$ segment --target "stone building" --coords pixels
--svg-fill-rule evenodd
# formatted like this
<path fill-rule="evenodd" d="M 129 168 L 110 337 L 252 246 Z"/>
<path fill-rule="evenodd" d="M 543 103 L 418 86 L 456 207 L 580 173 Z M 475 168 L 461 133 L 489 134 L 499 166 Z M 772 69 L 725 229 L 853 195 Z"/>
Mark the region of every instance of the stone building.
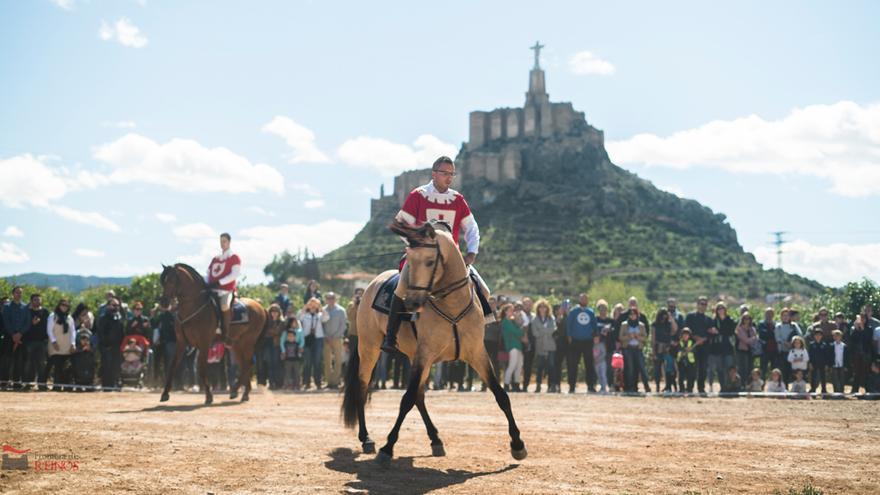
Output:
<path fill-rule="evenodd" d="M 489 111 L 472 111 L 469 116 L 469 139 L 462 146 L 455 160 L 458 174 L 453 184 L 453 188 L 459 188 L 462 180 L 469 182 L 480 179 L 493 183 L 519 180 L 524 169 L 530 165 L 524 157 L 524 152 L 537 146 L 550 144 L 557 149 L 579 149 L 589 148 L 604 149 L 604 133 L 587 124 L 585 114 L 575 110 L 571 102 L 551 102 L 546 88 L 544 71 L 540 68 L 538 56 L 541 45 L 535 44 L 535 64 L 529 74 L 529 84 L 524 106 L 514 108 L 499 108 Z M 406 171 L 394 179 L 394 194 L 373 200 L 371 206 L 371 216 L 394 214 L 412 189 L 430 180 L 430 168 Z"/>

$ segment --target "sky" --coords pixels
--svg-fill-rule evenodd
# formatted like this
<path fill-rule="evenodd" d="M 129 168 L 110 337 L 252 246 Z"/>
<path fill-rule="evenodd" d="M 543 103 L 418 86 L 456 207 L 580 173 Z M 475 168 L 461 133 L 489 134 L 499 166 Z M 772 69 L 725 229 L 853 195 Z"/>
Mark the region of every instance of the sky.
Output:
<path fill-rule="evenodd" d="M 348 242 L 369 218 L 369 200 L 400 171 L 426 167 L 440 154 L 454 155 L 467 138 L 468 112 L 523 104 L 536 39 L 546 46 L 540 55 L 551 101 L 570 101 L 604 134 L 611 161 L 680 196 L 692 198 L 727 216 L 744 248 L 768 268 L 777 265 L 771 232 L 784 231 L 783 268 L 835 287 L 865 277 L 880 281 L 880 66 L 878 62 L 880 5 L 876 2 L 657 2 L 448 2 L 418 5 L 410 2 L 271 1 L 260 2 L 125 0 L 32 0 L 0 3 L 0 276 L 29 272 L 122 276 L 158 271 L 161 263 L 188 262 L 202 270 L 219 250 L 217 235 L 227 230 L 244 262 L 245 283 L 265 282 L 262 269 L 275 253 L 307 247 L 320 255 Z"/>

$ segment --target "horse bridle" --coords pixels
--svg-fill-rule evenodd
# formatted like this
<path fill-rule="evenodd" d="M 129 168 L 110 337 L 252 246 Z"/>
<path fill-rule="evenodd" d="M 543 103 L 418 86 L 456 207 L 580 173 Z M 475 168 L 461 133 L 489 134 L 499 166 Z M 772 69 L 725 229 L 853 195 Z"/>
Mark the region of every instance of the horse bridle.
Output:
<path fill-rule="evenodd" d="M 203 304 L 191 314 L 185 318 L 180 318 L 179 310 L 174 312 L 175 318 L 180 326 L 182 326 L 193 319 L 211 304 L 211 299 L 208 294 L 207 301 Z M 175 267 L 172 272 L 175 278 L 175 292 L 172 296 L 178 299 L 181 299 L 179 288 L 179 278 Z M 204 289 L 201 293 L 207 295 Z"/>
<path fill-rule="evenodd" d="M 412 249 L 419 248 L 427 248 L 435 250 L 435 256 L 431 274 L 428 285 L 425 287 L 411 285 L 408 271 L 406 280 L 408 289 L 413 290 L 422 290 L 427 292 L 432 300 L 437 300 L 442 299 L 459 289 L 467 285 L 469 277 L 467 274 L 461 279 L 445 287 L 435 291 L 433 288 L 438 265 L 444 260 L 439 243 L 435 243 L 429 244 L 416 241 L 410 241 L 408 246 Z"/>

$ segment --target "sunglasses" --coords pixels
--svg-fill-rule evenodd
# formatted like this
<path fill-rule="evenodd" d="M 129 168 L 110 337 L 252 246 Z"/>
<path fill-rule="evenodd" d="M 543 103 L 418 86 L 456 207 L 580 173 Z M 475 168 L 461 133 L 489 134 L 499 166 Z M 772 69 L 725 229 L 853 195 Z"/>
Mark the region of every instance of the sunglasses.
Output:
<path fill-rule="evenodd" d="M 437 170 L 439 171 L 435 171 L 435 173 L 442 175 L 446 177 L 452 177 L 454 178 L 457 174 L 454 172 L 443 171 Z"/>

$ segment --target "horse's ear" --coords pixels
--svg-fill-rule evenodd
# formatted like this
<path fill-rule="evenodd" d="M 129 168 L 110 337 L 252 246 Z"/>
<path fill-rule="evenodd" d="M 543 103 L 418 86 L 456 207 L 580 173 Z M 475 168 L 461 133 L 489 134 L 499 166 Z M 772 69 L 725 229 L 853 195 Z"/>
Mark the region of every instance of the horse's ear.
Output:
<path fill-rule="evenodd" d="M 408 226 L 396 219 L 390 223 L 388 227 L 392 232 L 405 238 L 408 240 L 412 235 L 412 229 Z"/>
<path fill-rule="evenodd" d="M 163 263 L 161 264 L 163 271 L 167 269 L 168 267 Z"/>
<path fill-rule="evenodd" d="M 432 223 L 429 222 L 425 224 L 425 235 L 431 238 L 431 239 L 435 239 L 436 238 L 436 234 L 435 229 Z"/>

